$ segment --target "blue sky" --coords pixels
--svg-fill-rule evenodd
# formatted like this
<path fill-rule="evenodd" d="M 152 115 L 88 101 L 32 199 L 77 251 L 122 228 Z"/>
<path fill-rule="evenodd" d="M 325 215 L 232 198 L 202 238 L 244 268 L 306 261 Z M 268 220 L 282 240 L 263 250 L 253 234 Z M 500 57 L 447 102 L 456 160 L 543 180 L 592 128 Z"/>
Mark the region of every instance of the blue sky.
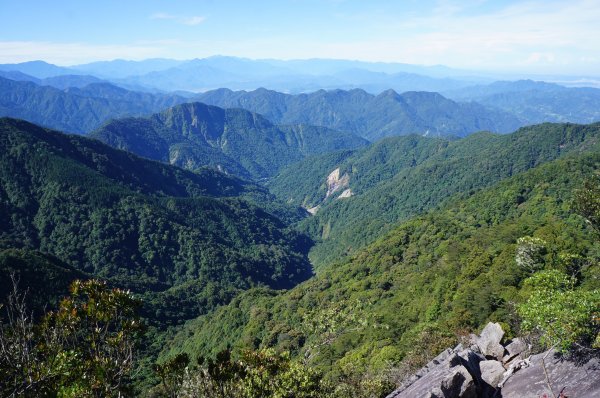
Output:
<path fill-rule="evenodd" d="M 161 0 L 79 1 L 0 0 L 0 63 L 18 62 L 40 59 L 61 65 L 67 65 L 119 58 L 136 60 L 157 57 L 188 59 L 220 54 L 253 58 L 297 59 L 302 58 L 334 58 L 407 63 L 427 65 L 442 64 L 455 67 L 479 70 L 600 75 L 600 0 L 534 0 L 528 1 L 486 0 L 319 0 L 197 0 L 169 1 Z"/>

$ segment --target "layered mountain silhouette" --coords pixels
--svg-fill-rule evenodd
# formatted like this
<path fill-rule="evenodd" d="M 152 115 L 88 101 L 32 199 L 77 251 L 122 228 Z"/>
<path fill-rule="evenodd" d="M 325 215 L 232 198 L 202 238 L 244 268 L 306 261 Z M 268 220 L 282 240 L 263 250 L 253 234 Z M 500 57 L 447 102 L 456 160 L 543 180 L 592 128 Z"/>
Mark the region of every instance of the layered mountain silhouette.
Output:
<path fill-rule="evenodd" d="M 260 113 L 276 123 L 304 123 L 323 126 L 353 133 L 372 141 L 388 136 L 414 134 L 433 136 L 463 136 L 482 130 L 505 133 L 513 131 L 522 125 L 521 121 L 507 112 L 490 109 L 475 103 L 458 103 L 448 99 L 437 93 L 425 92 L 408 92 L 399 94 L 392 90 L 388 90 L 378 95 L 372 95 L 363 90 L 357 89 L 348 91 L 338 90 L 327 91 L 323 90 L 308 94 L 290 95 L 264 89 L 249 92 L 241 91 L 236 92 L 226 89 L 221 89 L 201 94 L 196 97 L 199 101 L 223 107 L 239 107 Z"/>
<path fill-rule="evenodd" d="M 274 175 L 281 167 L 300 160 L 309 155 L 360 147 L 368 144 L 366 140 L 355 135 L 326 128 L 306 125 L 275 125 L 261 115 L 241 109 L 225 109 L 200 103 L 187 103 L 166 110 L 146 118 L 130 118 L 111 121 L 89 135 L 117 148 L 127 150 L 142 156 L 187 168 L 194 169 L 204 166 L 210 166 L 247 178 L 264 178 Z"/>
<path fill-rule="evenodd" d="M 43 86 L 30 81 L 18 81 L 0 77 L 0 116 L 7 116 L 23 119 L 49 127 L 73 133 L 84 134 L 98 127 L 107 120 L 118 117 L 149 114 L 186 101 L 185 98 L 175 95 L 155 94 L 131 91 L 106 83 L 97 83 L 87 84 L 82 87 L 72 87 L 61 89 L 50 86 Z M 63 77 L 49 78 L 55 81 L 67 78 Z"/>

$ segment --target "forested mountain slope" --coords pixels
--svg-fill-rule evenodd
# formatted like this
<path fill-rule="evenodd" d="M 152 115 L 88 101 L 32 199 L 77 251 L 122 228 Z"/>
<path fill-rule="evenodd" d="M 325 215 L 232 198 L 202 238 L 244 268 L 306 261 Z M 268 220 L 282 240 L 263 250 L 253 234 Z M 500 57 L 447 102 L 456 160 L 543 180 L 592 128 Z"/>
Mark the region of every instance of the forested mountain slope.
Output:
<path fill-rule="evenodd" d="M 180 322 L 225 302 L 242 289 L 260 285 L 276 288 L 288 288 L 311 276 L 311 268 L 306 258 L 307 240 L 287 228 L 283 221 L 253 203 L 263 204 L 294 220 L 294 210 L 273 202 L 273 198 L 262 188 L 212 170 L 201 170 L 195 173 L 144 159 L 109 147 L 97 141 L 47 130 L 24 121 L 0 118 L 0 224 L 0 243 L 3 248 L 21 248 L 48 253 L 74 269 L 146 295 L 146 314 L 160 321 Z"/>
<path fill-rule="evenodd" d="M 88 84 L 83 87 L 73 87 L 61 89 L 26 81 L 18 81 L 0 77 L 0 116 L 6 116 L 23 119 L 52 128 L 74 133 L 85 134 L 98 127 L 107 120 L 118 117 L 147 115 L 165 109 L 171 106 L 185 102 L 185 98 L 175 95 L 151 94 L 126 90 L 107 83 L 94 83 Z M 67 79 L 66 77 L 51 78 L 55 82 Z"/>
<path fill-rule="evenodd" d="M 600 89 L 588 87 L 569 87 L 538 81 L 523 80 L 514 82 L 504 81 L 495 82 L 489 85 L 470 87 L 448 92 L 448 97 L 458 101 L 469 100 L 509 112 L 530 124 L 544 122 L 565 122 L 586 123 L 597 122 L 600 118 Z"/>
<path fill-rule="evenodd" d="M 488 133 L 478 133 L 457 141 L 447 141 L 414 136 L 391 138 L 357 151 L 327 155 L 317 159 L 308 159 L 281 172 L 269 187 L 283 200 L 309 208 L 320 206 L 315 216 L 301 222 L 300 229 L 309 233 L 317 242 L 310 256 L 317 266 L 354 251 L 388 231 L 398 222 L 439 205 L 453 195 L 478 190 L 510 176 L 569 153 L 597 150 L 600 138 L 600 124 L 585 125 L 563 124 L 543 124 L 524 128 L 510 135 L 496 135 Z M 349 190 L 353 196 L 340 195 Z"/>
<path fill-rule="evenodd" d="M 407 92 L 399 94 L 392 90 L 387 90 L 375 96 L 359 89 L 326 91 L 322 90 L 307 94 L 291 95 L 263 89 L 248 92 L 220 89 L 201 94 L 196 97 L 199 101 L 227 108 L 238 107 L 262 114 L 277 124 L 293 124 L 302 123 L 327 127 L 353 133 L 372 141 L 388 136 L 415 134 L 435 136 L 464 136 L 477 131 L 486 130 L 503 133 L 511 132 L 524 124 L 512 115 L 504 112 L 490 109 L 476 103 L 458 103 L 432 92 Z"/>
<path fill-rule="evenodd" d="M 515 175 L 474 194 L 465 194 L 442 207 L 402 223 L 381 239 L 349 258 L 326 267 L 312 279 L 286 292 L 278 292 L 262 289 L 248 291 L 212 314 L 190 321 L 162 353 L 165 358 L 183 350 L 193 355 L 214 353 L 228 345 L 237 349 L 275 346 L 292 352 L 314 366 L 324 369 L 333 380 L 348 380 L 358 382 L 357 375 L 384 375 L 401 361 L 407 366 L 422 364 L 455 342 L 456 336 L 478 328 L 488 320 L 499 321 L 512 333 L 517 333 L 514 306 L 528 294 L 521 283 L 532 271 L 518 265 L 515 258 L 519 238 L 532 235 L 543 248 L 539 260 L 544 267 L 577 273 L 580 286 L 585 289 L 598 288 L 598 239 L 584 219 L 572 212 L 571 200 L 574 192 L 583 187 L 583 181 L 599 171 L 600 155 L 596 152 L 592 154 L 574 154 Z"/>
<path fill-rule="evenodd" d="M 325 128 L 305 125 L 276 126 L 262 116 L 242 109 L 224 109 L 199 103 L 189 103 L 176 106 L 146 118 L 130 118 L 111 121 L 89 135 L 114 147 L 127 150 L 142 156 L 190 169 L 195 169 L 202 166 L 211 166 L 245 178 L 264 178 L 274 175 L 281 167 L 297 161 L 309 155 L 344 149 L 352 149 L 366 145 L 367 141 L 354 135 Z"/>

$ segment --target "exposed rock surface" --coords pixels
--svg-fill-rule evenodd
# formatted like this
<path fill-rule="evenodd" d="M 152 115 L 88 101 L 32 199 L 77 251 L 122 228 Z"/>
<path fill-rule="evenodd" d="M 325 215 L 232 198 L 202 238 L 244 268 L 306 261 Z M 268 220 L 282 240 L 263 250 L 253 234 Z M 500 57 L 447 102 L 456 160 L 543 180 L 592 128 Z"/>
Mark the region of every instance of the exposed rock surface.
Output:
<path fill-rule="evenodd" d="M 555 350 L 532 356 L 530 367 L 520 370 L 508 379 L 501 390 L 501 398 L 538 398 L 544 395 L 557 397 L 562 390 L 564 395 L 570 398 L 600 397 L 600 359 L 596 357 L 578 361 L 583 363 L 563 359 Z M 545 368 L 552 387 L 552 395 L 547 385 L 542 363 L 544 357 Z"/>
<path fill-rule="evenodd" d="M 453 349 L 446 349 L 393 392 L 386 398 L 416 398 L 420 397 L 437 398 L 503 397 L 510 398 L 522 397 L 540 398 L 546 393 L 548 397 L 557 396 L 562 391 L 567 397 L 600 397 L 600 358 L 594 358 L 575 361 L 560 357 L 555 351 L 550 351 L 530 357 L 528 345 L 521 339 L 517 338 L 503 343 L 504 333 L 499 324 L 489 323 L 479 336 L 472 336 L 472 345 L 467 348 L 460 344 Z M 542 364 L 545 355 L 545 367 L 552 386 L 552 396 L 547 384 Z"/>
<path fill-rule="evenodd" d="M 488 385 L 493 386 L 497 386 L 502 381 L 505 370 L 501 362 L 494 360 L 487 360 L 480 363 L 481 377 Z"/>
<path fill-rule="evenodd" d="M 341 189 L 347 188 L 349 183 L 349 175 L 346 173 L 340 176 L 340 170 L 341 169 L 337 168 L 328 175 L 327 180 L 327 190 L 325 198 L 327 198 L 333 194 Z"/>
<path fill-rule="evenodd" d="M 318 211 L 320 209 L 320 205 L 319 205 L 309 208 L 306 209 L 310 214 L 315 215 Z"/>
<path fill-rule="evenodd" d="M 502 359 L 504 363 L 508 362 L 527 350 L 527 345 L 523 339 L 519 338 L 515 338 L 512 342 L 505 347 L 506 353 Z"/>
<path fill-rule="evenodd" d="M 476 398 L 476 386 L 472 376 L 464 366 L 460 365 L 452 368 L 452 373 L 443 380 L 441 386 L 442 397 L 450 395 L 451 396 L 457 396 L 469 398 L 471 397 Z"/>
<path fill-rule="evenodd" d="M 338 199 L 345 198 L 347 198 L 353 196 L 353 193 L 351 189 L 349 188 L 345 190 L 338 196 Z"/>
<path fill-rule="evenodd" d="M 504 347 L 500 343 L 504 335 L 504 332 L 499 324 L 489 322 L 483 330 L 480 336 L 477 340 L 477 344 L 482 353 L 487 357 L 492 357 L 498 360 L 502 360 L 504 352 Z"/>

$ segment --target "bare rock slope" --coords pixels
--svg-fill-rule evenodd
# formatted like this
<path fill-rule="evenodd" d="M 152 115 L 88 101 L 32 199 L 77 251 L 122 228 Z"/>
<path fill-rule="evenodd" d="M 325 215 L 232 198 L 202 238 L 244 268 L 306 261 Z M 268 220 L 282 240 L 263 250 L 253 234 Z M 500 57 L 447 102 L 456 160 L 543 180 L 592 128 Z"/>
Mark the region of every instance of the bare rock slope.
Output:
<path fill-rule="evenodd" d="M 479 336 L 472 336 L 472 343 L 468 348 L 460 344 L 453 349 L 447 349 L 431 361 L 386 398 L 413 398 L 417 397 L 440 398 L 502 397 L 509 398 L 524 398 L 555 397 L 562 393 L 567 397 L 600 397 L 600 359 L 596 357 L 589 358 L 569 359 L 552 350 L 536 355 L 529 355 L 529 346 L 520 338 L 503 342 L 504 332 L 499 324 L 489 323 Z"/>

